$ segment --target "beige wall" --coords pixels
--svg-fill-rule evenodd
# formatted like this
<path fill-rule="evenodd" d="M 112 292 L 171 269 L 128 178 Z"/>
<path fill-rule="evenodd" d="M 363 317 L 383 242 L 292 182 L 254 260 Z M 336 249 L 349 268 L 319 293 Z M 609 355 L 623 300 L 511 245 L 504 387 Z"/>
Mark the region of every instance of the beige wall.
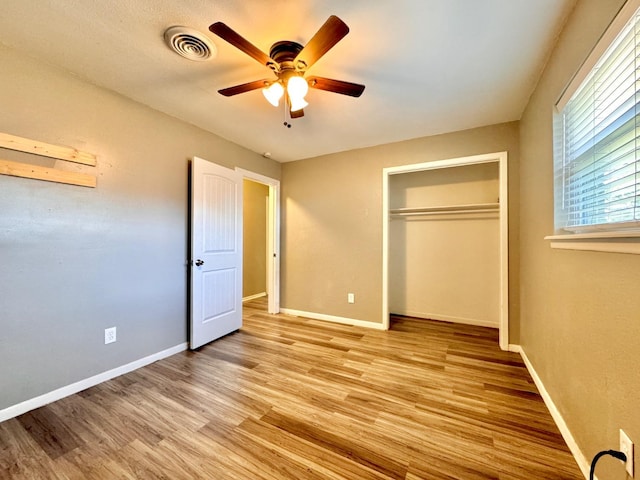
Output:
<path fill-rule="evenodd" d="M 295 162 L 282 164 L 282 201 L 283 209 L 281 282 L 282 288 L 281 306 L 287 308 L 381 323 L 382 247 L 382 168 L 494 152 L 509 151 L 510 219 L 510 281 L 512 292 L 510 312 L 512 318 L 511 341 L 517 343 L 518 335 L 518 219 L 517 212 L 518 178 L 518 124 L 514 122 L 346 152 Z M 356 304 L 347 304 L 347 295 L 350 291 L 356 294 Z"/>
<path fill-rule="evenodd" d="M 623 428 L 638 445 L 640 438 L 640 255 L 561 250 L 552 250 L 543 236 L 553 234 L 552 107 L 622 4 L 623 0 L 591 0 L 578 2 L 525 112 L 520 125 L 521 139 L 520 223 L 521 227 L 521 343 L 588 460 L 599 450 L 619 448 L 618 429 Z M 601 480 L 625 478 L 621 463 L 603 461 L 597 473 Z"/>
<path fill-rule="evenodd" d="M 267 243 L 267 201 L 269 194 L 269 186 L 244 179 L 243 186 L 243 297 L 266 293 L 266 265 Z"/>
<path fill-rule="evenodd" d="M 273 178 L 280 178 L 280 165 L 207 132 L 95 86 L 0 46 L 0 131 L 48 142 L 72 146 L 97 154 L 98 168 L 68 165 L 64 168 L 97 173 L 98 188 L 92 189 L 0 175 L 0 409 L 181 344 L 187 341 L 188 161 L 194 155 L 231 167 L 236 165 Z M 1 158 L 30 162 L 36 157 L 0 149 Z M 117 326 L 117 343 L 104 346 L 104 328 Z"/>
<path fill-rule="evenodd" d="M 389 308 L 391 313 L 494 327 L 498 328 L 500 317 L 500 236 L 499 212 L 463 213 L 423 216 L 392 216 L 389 225 Z M 389 208 L 413 208 L 481 203 L 496 203 L 499 199 L 499 173 L 498 162 L 454 167 L 392 175 L 389 179 Z"/>

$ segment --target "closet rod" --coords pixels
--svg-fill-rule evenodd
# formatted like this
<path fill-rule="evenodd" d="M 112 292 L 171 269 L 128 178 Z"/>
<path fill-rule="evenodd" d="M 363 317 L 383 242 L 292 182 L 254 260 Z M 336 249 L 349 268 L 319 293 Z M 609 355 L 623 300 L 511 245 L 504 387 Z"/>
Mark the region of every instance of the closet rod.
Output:
<path fill-rule="evenodd" d="M 478 213 L 495 212 L 499 211 L 499 203 L 480 203 L 478 204 L 452 205 L 446 206 L 441 206 L 414 208 L 406 208 L 390 209 L 389 212 L 392 216 L 405 216 L 428 215 L 458 214 L 467 213 Z"/>
<path fill-rule="evenodd" d="M 427 212 L 403 213 L 399 213 L 391 214 L 392 217 L 399 217 L 422 216 L 449 215 L 461 214 L 480 213 L 497 213 L 499 209 L 477 209 L 473 210 L 465 210 L 447 211 L 431 212 Z"/>

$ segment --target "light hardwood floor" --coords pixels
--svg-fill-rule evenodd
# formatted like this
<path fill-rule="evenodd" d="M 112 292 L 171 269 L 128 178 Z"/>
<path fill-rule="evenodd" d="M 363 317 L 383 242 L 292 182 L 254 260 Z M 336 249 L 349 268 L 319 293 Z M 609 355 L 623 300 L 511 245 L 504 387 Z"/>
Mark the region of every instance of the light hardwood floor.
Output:
<path fill-rule="evenodd" d="M 193 352 L 184 352 L 0 424 L 0 479 L 252 479 L 428 479 L 498 480 L 583 479 L 518 355 L 499 351 L 496 330 L 400 317 L 394 318 L 391 331 L 384 332 L 285 316 L 266 315 L 263 300 L 245 304 L 245 324 L 242 330 Z"/>

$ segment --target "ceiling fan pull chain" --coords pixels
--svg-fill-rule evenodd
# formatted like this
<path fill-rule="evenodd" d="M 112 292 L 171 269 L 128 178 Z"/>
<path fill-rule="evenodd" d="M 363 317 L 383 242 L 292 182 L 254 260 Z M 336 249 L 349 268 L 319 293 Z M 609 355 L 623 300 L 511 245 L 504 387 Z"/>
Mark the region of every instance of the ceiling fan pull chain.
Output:
<path fill-rule="evenodd" d="M 284 121 L 283 125 L 288 128 L 291 128 L 292 125 L 287 121 L 287 113 L 289 109 L 288 102 L 289 102 L 288 95 L 285 94 L 285 100 L 283 103 L 284 111 L 283 113 Z"/>

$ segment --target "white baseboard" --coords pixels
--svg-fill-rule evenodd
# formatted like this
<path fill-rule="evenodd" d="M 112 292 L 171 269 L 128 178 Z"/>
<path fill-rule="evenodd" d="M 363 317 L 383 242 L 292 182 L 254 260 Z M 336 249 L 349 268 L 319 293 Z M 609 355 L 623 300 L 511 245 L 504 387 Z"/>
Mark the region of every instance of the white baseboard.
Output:
<path fill-rule="evenodd" d="M 518 345 L 509 344 L 509 351 L 520 353 L 523 360 L 539 392 L 553 419 L 561 433 L 568 447 L 577 463 L 585 478 L 588 479 L 590 471 L 590 462 L 583 454 L 559 411 L 545 387 L 535 369 L 531 363 L 522 347 Z"/>
<path fill-rule="evenodd" d="M 267 293 L 265 292 L 261 292 L 263 293 L 260 293 L 252 295 L 245 297 L 242 298 L 242 302 L 244 302 L 267 296 Z"/>
<path fill-rule="evenodd" d="M 348 318 L 311 312 L 297 310 L 285 308 L 281 308 L 279 312 L 289 315 L 303 317 L 336 323 L 381 330 L 386 330 L 383 324 Z"/>
<path fill-rule="evenodd" d="M 477 326 L 495 328 L 499 328 L 499 323 L 484 320 L 461 317 L 413 311 L 394 308 L 390 308 L 391 314 L 427 319 L 456 323 Z"/>
<path fill-rule="evenodd" d="M 4 409 L 0 410 L 0 422 L 8 420 L 32 410 L 43 406 L 96 385 L 150 364 L 162 359 L 183 351 L 187 349 L 188 345 L 186 342 L 170 348 L 108 371 L 101 373 L 47 393 L 22 402 Z"/>

